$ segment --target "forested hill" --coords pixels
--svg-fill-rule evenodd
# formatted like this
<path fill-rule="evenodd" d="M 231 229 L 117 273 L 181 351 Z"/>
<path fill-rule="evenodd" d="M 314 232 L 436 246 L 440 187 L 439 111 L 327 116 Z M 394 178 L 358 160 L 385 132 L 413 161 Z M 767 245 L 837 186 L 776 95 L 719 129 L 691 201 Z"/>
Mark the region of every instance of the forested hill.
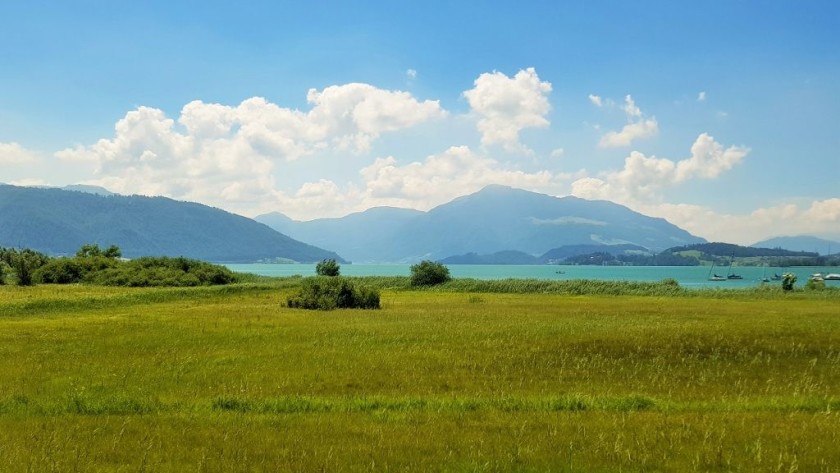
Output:
<path fill-rule="evenodd" d="M 200 204 L 178 201 L 161 197 L 102 195 L 57 189 L 34 188 L 0 185 L 0 247 L 25 247 L 53 255 L 74 254 L 78 248 L 87 243 L 119 246 L 124 256 L 130 258 L 148 255 L 159 256 L 182 256 L 216 262 L 254 262 L 260 260 L 289 260 L 299 262 L 313 262 L 328 258 L 344 261 L 337 254 L 295 240 L 253 220 Z"/>
<path fill-rule="evenodd" d="M 703 243 L 670 248 L 667 252 L 676 253 L 695 251 L 709 256 L 732 257 L 740 258 L 757 257 L 815 257 L 819 255 L 815 252 L 793 251 L 777 248 L 761 248 L 749 247 L 726 243 L 715 242 L 711 243 Z"/>

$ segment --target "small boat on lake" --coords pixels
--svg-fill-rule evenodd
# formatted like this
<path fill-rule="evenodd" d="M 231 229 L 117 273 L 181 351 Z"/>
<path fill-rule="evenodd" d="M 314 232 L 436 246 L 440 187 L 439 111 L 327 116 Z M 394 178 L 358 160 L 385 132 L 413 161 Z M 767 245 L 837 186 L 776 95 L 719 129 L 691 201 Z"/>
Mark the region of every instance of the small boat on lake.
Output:
<path fill-rule="evenodd" d="M 707 279 L 710 281 L 726 281 L 727 277 L 721 276 L 715 273 L 713 274 L 712 272 L 714 268 L 714 263 L 712 263 Z"/>
<path fill-rule="evenodd" d="M 734 261 L 734 254 L 733 256 L 730 260 L 730 263 L 727 276 L 726 277 L 727 280 L 739 280 L 743 279 L 743 276 L 736 274 L 732 272 L 732 265 Z"/>
<path fill-rule="evenodd" d="M 830 273 L 822 277 L 825 280 L 840 280 L 840 274 L 836 273 Z"/>

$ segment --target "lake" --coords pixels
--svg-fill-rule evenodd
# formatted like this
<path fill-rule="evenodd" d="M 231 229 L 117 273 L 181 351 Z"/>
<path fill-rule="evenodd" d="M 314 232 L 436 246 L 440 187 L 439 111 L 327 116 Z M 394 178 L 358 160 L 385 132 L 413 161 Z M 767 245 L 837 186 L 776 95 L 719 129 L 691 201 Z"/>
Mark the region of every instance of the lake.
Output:
<path fill-rule="evenodd" d="M 812 273 L 840 273 L 840 268 L 818 267 L 769 268 L 755 267 L 734 267 L 733 272 L 744 277 L 743 279 L 717 282 L 708 281 L 709 267 L 705 266 L 672 267 L 666 266 L 574 266 L 552 265 L 447 265 L 453 278 L 496 279 L 516 278 L 521 279 L 546 279 L 557 280 L 580 279 L 641 281 L 658 281 L 668 278 L 676 279 L 682 286 L 690 288 L 695 287 L 745 288 L 760 285 L 762 276 L 772 277 L 774 273 L 781 274 L 791 272 L 797 275 L 797 286 L 804 285 Z M 234 271 L 276 277 L 284 277 L 297 275 L 308 276 L 315 274 L 315 264 L 228 264 L 227 267 Z M 347 276 L 410 276 L 410 264 L 343 264 L 340 273 Z M 726 275 L 727 267 L 716 267 L 717 274 Z M 827 285 L 840 287 L 840 281 L 826 281 Z M 780 281 L 771 281 L 767 284 L 781 284 Z"/>

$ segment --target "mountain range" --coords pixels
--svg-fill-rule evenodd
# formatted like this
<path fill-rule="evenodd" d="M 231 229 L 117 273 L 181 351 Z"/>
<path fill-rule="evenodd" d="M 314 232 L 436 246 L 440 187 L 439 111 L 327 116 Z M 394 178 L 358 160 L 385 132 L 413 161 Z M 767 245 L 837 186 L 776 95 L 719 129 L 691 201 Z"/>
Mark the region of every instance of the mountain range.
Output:
<path fill-rule="evenodd" d="M 297 221 L 279 213 L 263 214 L 254 219 L 294 238 L 335 251 L 351 261 L 359 263 L 413 262 L 425 259 L 438 260 L 452 256 L 472 253 L 486 255 L 508 251 L 513 251 L 538 256 L 567 245 L 635 245 L 654 252 L 675 246 L 706 242 L 663 219 L 649 217 L 612 202 L 587 200 L 574 197 L 556 197 L 493 184 L 476 193 L 459 198 L 425 212 L 387 207 L 374 208 L 340 218 Z"/>
<path fill-rule="evenodd" d="M 818 254 L 825 255 L 840 253 L 840 242 L 820 238 L 812 236 L 782 236 L 761 241 L 751 245 L 752 247 L 771 248 L 782 248 L 794 251 L 799 251 L 814 252 Z"/>
<path fill-rule="evenodd" d="M 260 260 L 278 260 L 302 262 L 314 262 L 329 258 L 344 261 L 339 255 L 295 240 L 251 219 L 200 204 L 178 201 L 162 197 L 108 195 L 106 190 L 98 188 L 78 188 L 71 190 L 0 185 L 0 246 L 29 248 L 53 255 L 72 255 L 84 244 L 116 245 L 121 248 L 123 256 L 130 258 L 149 255 L 158 256 L 182 256 L 216 262 L 254 262 Z"/>

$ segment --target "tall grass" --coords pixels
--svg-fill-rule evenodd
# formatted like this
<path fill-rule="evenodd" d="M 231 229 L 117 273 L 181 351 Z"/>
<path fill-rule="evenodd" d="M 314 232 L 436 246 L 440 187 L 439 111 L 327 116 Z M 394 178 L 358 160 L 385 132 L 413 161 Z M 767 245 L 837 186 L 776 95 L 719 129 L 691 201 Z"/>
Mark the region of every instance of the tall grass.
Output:
<path fill-rule="evenodd" d="M 724 296 L 679 293 L 677 297 L 536 292 L 521 295 L 501 281 L 496 292 L 454 280 L 450 288 L 410 291 L 384 278 L 381 311 L 311 312 L 284 308 L 285 299 L 301 284 L 298 278 L 220 287 L 168 289 L 73 286 L 0 287 L 0 437 L 0 471 L 832 471 L 840 462 L 840 323 L 835 302 L 808 293 Z"/>

